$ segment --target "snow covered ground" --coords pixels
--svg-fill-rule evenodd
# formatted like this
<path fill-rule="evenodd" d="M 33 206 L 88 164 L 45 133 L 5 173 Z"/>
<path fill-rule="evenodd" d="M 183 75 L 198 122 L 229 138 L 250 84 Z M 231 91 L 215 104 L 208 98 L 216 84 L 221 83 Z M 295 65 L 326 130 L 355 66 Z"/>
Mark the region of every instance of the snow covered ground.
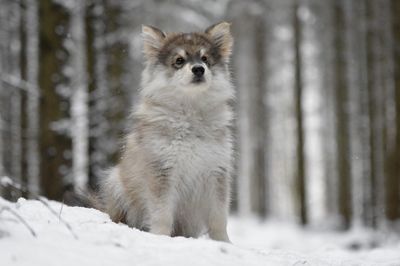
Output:
<path fill-rule="evenodd" d="M 400 240 L 392 235 L 360 230 L 342 234 L 304 230 L 292 225 L 275 222 L 260 223 L 255 219 L 247 219 L 231 218 L 229 225 L 229 234 L 234 245 L 212 241 L 206 238 L 198 239 L 173 238 L 153 235 L 130 228 L 125 225 L 112 223 L 107 215 L 93 209 L 63 206 L 56 202 L 48 202 L 51 210 L 43 202 L 21 199 L 15 204 L 0 198 L 0 266 L 19 265 L 61 266 L 70 265 L 100 266 L 105 265 L 188 265 L 192 266 L 201 265 L 327 265 L 381 265 L 400 266 Z M 29 224 L 24 225 L 22 220 Z"/>

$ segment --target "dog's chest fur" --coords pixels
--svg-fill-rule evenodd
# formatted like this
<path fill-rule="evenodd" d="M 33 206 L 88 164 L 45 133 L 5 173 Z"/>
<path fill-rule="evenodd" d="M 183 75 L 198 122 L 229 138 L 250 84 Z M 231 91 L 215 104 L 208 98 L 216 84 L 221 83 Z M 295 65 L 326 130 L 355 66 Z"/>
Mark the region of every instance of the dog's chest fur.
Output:
<path fill-rule="evenodd" d="M 142 139 L 140 143 L 160 162 L 162 169 L 168 169 L 168 175 L 175 180 L 175 185 L 183 190 L 186 188 L 181 186 L 191 186 L 195 183 L 207 181 L 206 179 L 214 175 L 223 174 L 219 172 L 229 171 L 231 152 L 231 138 L 228 126 L 230 122 L 230 110 L 225 106 L 219 106 L 209 109 L 205 107 L 201 109 L 196 106 L 186 106 L 170 109 L 158 106 L 150 106 L 147 114 L 139 115 L 138 139 Z"/>

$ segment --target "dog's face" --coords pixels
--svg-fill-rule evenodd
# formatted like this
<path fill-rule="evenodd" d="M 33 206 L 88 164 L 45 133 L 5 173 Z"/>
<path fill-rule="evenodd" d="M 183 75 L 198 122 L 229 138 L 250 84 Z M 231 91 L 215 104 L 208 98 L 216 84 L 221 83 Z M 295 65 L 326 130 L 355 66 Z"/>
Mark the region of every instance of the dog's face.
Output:
<path fill-rule="evenodd" d="M 227 72 L 227 65 L 231 53 L 233 40 L 230 31 L 230 24 L 226 22 L 222 22 L 207 28 L 204 32 L 190 33 L 165 33 L 158 29 L 151 26 L 143 26 L 142 30 L 144 43 L 144 52 L 148 64 L 156 75 L 163 76 L 164 82 L 171 87 L 180 88 L 184 91 L 197 91 L 206 90 L 214 83 L 221 79 L 221 73 Z M 148 77 L 151 79 L 156 77 Z"/>

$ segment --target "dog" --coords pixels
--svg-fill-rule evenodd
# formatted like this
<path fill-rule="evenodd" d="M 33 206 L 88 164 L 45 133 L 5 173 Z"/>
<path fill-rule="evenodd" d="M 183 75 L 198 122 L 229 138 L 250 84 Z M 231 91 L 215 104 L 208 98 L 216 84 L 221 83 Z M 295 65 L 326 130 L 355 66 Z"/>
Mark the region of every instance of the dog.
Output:
<path fill-rule="evenodd" d="M 124 222 L 130 226 L 156 234 L 197 238 L 206 233 L 214 240 L 230 242 L 227 232 L 227 218 L 229 210 L 233 149 L 231 129 L 233 114 L 231 103 L 234 98 L 234 91 L 228 66 L 233 44 L 229 23 L 222 22 L 211 26 L 203 32 L 185 33 L 166 33 L 152 26 L 142 26 L 143 47 L 145 60 L 145 65 L 142 77 L 139 101 L 132 114 L 132 130 L 127 135 L 119 163 L 113 168 L 100 184 L 99 198 L 102 210 L 109 214 L 113 222 Z"/>

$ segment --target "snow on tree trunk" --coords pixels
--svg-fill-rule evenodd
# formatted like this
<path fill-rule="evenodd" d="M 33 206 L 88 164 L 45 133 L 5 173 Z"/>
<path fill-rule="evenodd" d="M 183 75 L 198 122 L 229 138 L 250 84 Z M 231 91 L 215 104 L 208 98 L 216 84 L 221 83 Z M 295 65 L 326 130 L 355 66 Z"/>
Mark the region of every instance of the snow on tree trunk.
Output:
<path fill-rule="evenodd" d="M 84 18 L 86 5 L 85 1 L 76 0 L 72 10 L 71 25 L 71 35 L 73 43 L 70 50 L 73 56 L 72 65 L 74 72 L 72 79 L 72 84 L 73 90 L 71 98 L 71 115 L 72 123 L 71 132 L 73 149 L 72 154 L 73 158 L 72 163 L 73 181 L 75 189 L 85 189 L 88 182 L 88 99 L 86 57 L 85 49 L 86 37 L 84 33 L 85 26 L 85 22 Z"/>
<path fill-rule="evenodd" d="M 306 188 L 307 196 L 306 194 L 309 224 L 314 225 L 320 225 L 326 218 L 324 201 L 325 197 L 324 188 L 323 161 L 323 136 L 322 132 L 323 118 L 321 114 L 323 94 L 322 86 L 322 81 L 323 73 L 318 64 L 318 60 L 320 57 L 321 49 L 318 44 L 318 41 L 321 36 L 317 27 L 313 27 L 318 19 L 318 11 L 320 7 L 316 8 L 311 4 L 306 2 L 300 10 L 300 15 L 303 25 L 303 43 L 301 52 L 303 53 L 303 77 L 304 91 L 303 98 L 304 106 L 303 110 L 305 118 L 304 120 L 305 140 L 305 149 L 307 176 Z"/>

